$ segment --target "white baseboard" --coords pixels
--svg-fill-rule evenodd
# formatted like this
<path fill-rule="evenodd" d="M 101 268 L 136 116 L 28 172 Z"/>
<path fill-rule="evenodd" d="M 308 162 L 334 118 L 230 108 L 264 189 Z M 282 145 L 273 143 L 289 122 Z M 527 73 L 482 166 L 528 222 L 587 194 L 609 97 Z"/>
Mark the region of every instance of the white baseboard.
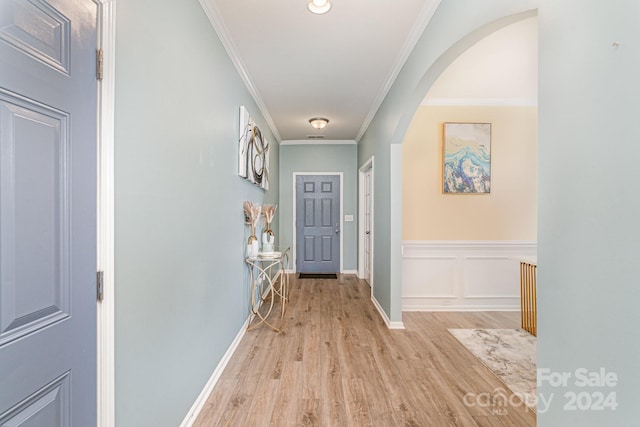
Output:
<path fill-rule="evenodd" d="M 198 397 L 187 414 L 187 415 L 179 427 L 191 427 L 197 418 L 212 391 L 245 334 L 248 326 L 256 314 L 251 314 L 245 322 L 209 379 Z M 278 271 L 271 281 L 275 282 L 281 277 L 281 271 Z M 266 287 L 262 295 L 263 299 L 267 296 L 270 288 Z"/>
<path fill-rule="evenodd" d="M 403 322 L 390 322 L 388 326 L 389 329 L 402 330 L 406 329 Z"/>
<path fill-rule="evenodd" d="M 196 420 L 220 377 L 240 343 L 245 334 L 250 318 L 245 322 L 215 369 L 199 395 L 179 427 L 191 427 Z"/>
<path fill-rule="evenodd" d="M 375 297 L 372 294 L 371 300 L 377 310 L 382 318 L 388 329 L 405 329 L 404 323 L 402 321 L 398 322 L 394 322 L 390 321 L 390 320 L 385 312 Z"/>
<path fill-rule="evenodd" d="M 407 305 L 404 303 L 402 307 L 402 312 L 481 312 L 485 311 L 487 312 L 491 311 L 498 312 L 515 312 L 520 311 L 520 307 L 512 305 L 475 305 L 477 306 L 469 305 L 433 305 L 429 304 L 411 305 Z"/>

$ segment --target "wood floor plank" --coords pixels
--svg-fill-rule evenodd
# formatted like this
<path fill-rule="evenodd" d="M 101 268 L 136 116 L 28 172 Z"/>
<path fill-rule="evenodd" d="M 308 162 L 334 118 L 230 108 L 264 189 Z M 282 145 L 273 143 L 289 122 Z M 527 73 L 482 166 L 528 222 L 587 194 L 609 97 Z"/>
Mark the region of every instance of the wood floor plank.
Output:
<path fill-rule="evenodd" d="M 208 398 L 194 424 L 202 426 L 217 426 L 219 422 L 223 419 L 229 401 L 232 395 L 232 391 L 237 383 L 237 380 L 226 380 L 221 378 L 217 383 L 216 386 Z"/>
<path fill-rule="evenodd" d="M 371 301 L 370 286 L 352 275 L 339 275 L 337 279 L 297 279 L 291 275 L 289 302 L 285 315 L 286 330 L 279 334 L 263 326 L 246 334 L 217 384 L 194 425 L 198 427 L 221 426 L 362 426 L 488 426 L 535 426 L 536 414 L 522 405 L 502 411 L 469 403 L 464 397 L 469 393 L 490 393 L 505 385 L 450 334 L 448 328 L 519 328 L 519 313 L 428 313 L 408 312 L 402 314 L 406 330 L 388 330 Z"/>
<path fill-rule="evenodd" d="M 311 426 L 318 427 L 326 424 L 321 423 L 321 418 L 319 410 L 319 399 L 301 399 L 298 403 L 298 413 L 296 417 L 296 426 Z"/>
<path fill-rule="evenodd" d="M 323 426 L 342 426 L 347 425 L 347 415 L 345 411 L 345 401 L 341 378 L 337 376 L 323 378 L 323 388 L 322 397 L 319 401 L 320 406 L 319 411 L 319 417 Z"/>
<path fill-rule="evenodd" d="M 355 426 L 374 426 L 369 408 L 369 404 L 365 398 L 363 382 L 361 379 L 350 379 L 346 378 L 342 380 L 343 390 L 345 398 L 345 409 L 347 413 L 348 424 Z"/>
<path fill-rule="evenodd" d="M 473 419 L 476 424 L 480 427 L 503 427 L 508 426 L 508 424 L 504 424 L 499 417 L 483 416 L 474 416 Z"/>
<path fill-rule="evenodd" d="M 265 414 L 265 417 L 270 418 L 270 426 L 281 426 L 296 425 L 296 420 L 298 412 L 298 407 L 301 395 L 303 383 L 302 364 L 299 362 L 291 362 L 284 366 L 280 380 L 280 384 L 273 409 L 272 414 Z"/>
<path fill-rule="evenodd" d="M 324 332 L 322 342 L 320 343 L 319 366 L 319 371 L 313 370 L 320 378 L 320 388 L 319 392 L 320 402 L 320 418 L 323 422 L 323 425 L 338 426 L 346 425 L 346 419 L 344 409 L 344 394 L 342 388 L 342 380 L 343 376 L 338 358 L 337 349 L 335 344 L 336 340 L 332 336 L 335 331 L 329 330 Z M 306 369 L 313 369 L 313 366 L 307 366 Z"/>
<path fill-rule="evenodd" d="M 256 393 L 253 398 L 251 405 L 248 410 L 249 412 L 245 421 L 245 425 L 250 426 L 268 426 L 270 418 L 273 413 L 280 385 L 280 381 L 276 379 L 262 378 L 257 385 L 257 390 L 260 390 L 260 393 Z"/>

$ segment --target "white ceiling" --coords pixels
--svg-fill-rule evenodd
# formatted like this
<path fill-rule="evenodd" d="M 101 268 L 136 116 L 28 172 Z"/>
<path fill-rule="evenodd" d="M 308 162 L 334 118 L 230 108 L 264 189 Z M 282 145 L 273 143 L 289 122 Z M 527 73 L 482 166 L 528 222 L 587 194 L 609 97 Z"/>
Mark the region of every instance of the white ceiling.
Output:
<path fill-rule="evenodd" d="M 199 0 L 231 58 L 254 98 L 267 123 L 279 141 L 302 140 L 321 135 L 327 140 L 359 140 L 369 124 L 410 52 L 442 0 L 331 0 L 332 8 L 326 15 L 311 14 L 307 8 L 308 0 Z M 476 101 L 481 104 L 490 101 L 532 104 L 537 102 L 537 19 L 533 18 L 509 26 L 485 38 L 459 57 L 436 82 L 424 102 L 430 104 L 452 104 Z M 318 115 L 331 120 L 326 128 L 319 131 L 312 128 L 307 120 Z"/>
<path fill-rule="evenodd" d="M 400 69 L 441 0 L 332 0 L 331 11 L 324 15 L 314 15 L 307 10 L 308 0 L 199 0 L 277 139 L 282 140 L 306 140 L 308 135 L 322 135 L 329 140 L 359 140 L 370 122 Z M 329 125 L 320 132 L 309 126 L 308 120 L 316 115 L 330 119 Z"/>
<path fill-rule="evenodd" d="M 423 105 L 537 105 L 538 77 L 538 18 L 534 17 L 510 25 L 489 35 L 467 50 L 446 69 L 431 88 L 424 101 Z"/>

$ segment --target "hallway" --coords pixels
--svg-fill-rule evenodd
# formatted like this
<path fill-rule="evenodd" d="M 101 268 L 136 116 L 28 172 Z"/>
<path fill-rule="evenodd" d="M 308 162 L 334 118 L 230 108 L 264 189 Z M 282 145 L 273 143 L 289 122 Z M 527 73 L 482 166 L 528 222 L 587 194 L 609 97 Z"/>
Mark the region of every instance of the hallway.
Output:
<path fill-rule="evenodd" d="M 291 275 L 290 303 L 287 308 L 285 333 L 277 334 L 265 327 L 247 333 L 203 408 L 195 426 L 293 426 L 306 425 L 329 426 L 534 426 L 536 415 L 523 406 L 502 408 L 500 413 L 489 408 L 464 404 L 463 397 L 468 393 L 490 393 L 505 386 L 448 332 L 446 328 L 517 328 L 519 322 L 518 313 L 427 313 L 409 312 L 402 314 L 406 330 L 388 330 L 370 300 L 370 289 L 366 283 L 351 275 L 340 275 L 337 280 L 298 279 Z"/>

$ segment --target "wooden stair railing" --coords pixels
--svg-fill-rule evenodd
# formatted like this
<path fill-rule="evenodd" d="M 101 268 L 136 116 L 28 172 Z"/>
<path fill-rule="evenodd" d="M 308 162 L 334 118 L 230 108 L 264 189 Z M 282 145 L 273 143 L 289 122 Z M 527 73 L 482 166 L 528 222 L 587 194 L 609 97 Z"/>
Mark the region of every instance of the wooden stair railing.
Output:
<path fill-rule="evenodd" d="M 537 317 L 536 282 L 537 266 L 535 263 L 528 261 L 520 261 L 520 276 L 521 298 L 521 327 L 533 335 L 537 337 Z"/>

